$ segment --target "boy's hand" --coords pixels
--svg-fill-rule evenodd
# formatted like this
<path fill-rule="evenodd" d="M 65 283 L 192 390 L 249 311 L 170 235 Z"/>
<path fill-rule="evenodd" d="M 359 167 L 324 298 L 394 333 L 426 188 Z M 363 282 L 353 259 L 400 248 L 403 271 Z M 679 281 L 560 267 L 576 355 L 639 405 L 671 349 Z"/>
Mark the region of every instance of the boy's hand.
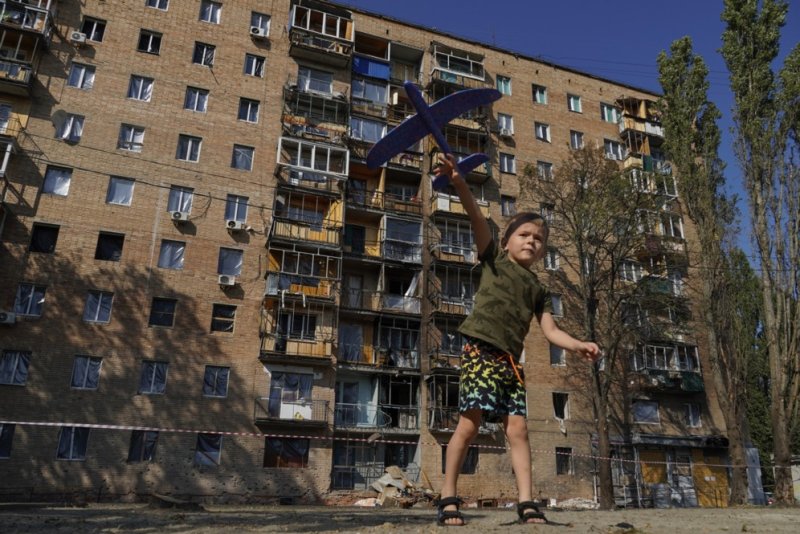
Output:
<path fill-rule="evenodd" d="M 576 350 L 581 356 L 590 361 L 593 362 L 600 358 L 602 352 L 597 344 L 593 342 L 580 342 Z"/>
<path fill-rule="evenodd" d="M 435 176 L 448 175 L 451 182 L 457 181 L 460 177 L 456 163 L 457 163 L 455 157 L 451 154 L 446 154 L 438 153 L 438 165 L 434 172 Z"/>

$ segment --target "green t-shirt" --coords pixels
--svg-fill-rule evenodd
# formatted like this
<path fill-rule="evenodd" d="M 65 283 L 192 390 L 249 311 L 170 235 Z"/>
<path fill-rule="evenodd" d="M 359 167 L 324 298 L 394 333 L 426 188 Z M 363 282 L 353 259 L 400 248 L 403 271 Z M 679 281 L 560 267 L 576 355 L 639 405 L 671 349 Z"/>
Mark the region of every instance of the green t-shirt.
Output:
<path fill-rule="evenodd" d="M 511 260 L 503 249 L 499 249 L 493 240 L 480 257 L 482 272 L 473 310 L 460 326 L 459 331 L 463 334 L 483 340 L 511 354 L 515 359 L 519 359 L 523 348 L 523 341 L 530 328 L 530 324 L 534 316 L 546 312 L 552 313 L 552 305 L 549 291 L 540 282 L 536 274 Z"/>

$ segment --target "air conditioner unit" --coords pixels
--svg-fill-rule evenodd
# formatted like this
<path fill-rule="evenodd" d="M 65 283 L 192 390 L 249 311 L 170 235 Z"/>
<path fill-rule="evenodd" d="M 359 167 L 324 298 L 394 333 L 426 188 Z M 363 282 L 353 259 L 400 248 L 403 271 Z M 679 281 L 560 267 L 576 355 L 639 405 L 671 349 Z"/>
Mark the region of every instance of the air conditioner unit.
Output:
<path fill-rule="evenodd" d="M 233 231 L 244 230 L 246 226 L 244 222 L 239 221 L 235 220 L 226 220 L 226 226 L 228 229 Z"/>
<path fill-rule="evenodd" d="M 512 131 L 508 128 L 500 128 L 499 131 L 499 136 L 502 137 L 512 137 L 513 135 Z"/>
<path fill-rule="evenodd" d="M 16 320 L 16 314 L 12 312 L 0 311 L 0 324 L 14 324 Z"/>
<path fill-rule="evenodd" d="M 86 34 L 83 33 L 78 31 L 72 31 L 70 34 L 70 41 L 75 44 L 80 44 L 85 43 L 87 38 Z"/>
<path fill-rule="evenodd" d="M 236 283 L 236 277 L 232 275 L 223 275 L 218 275 L 218 282 L 220 286 L 234 286 Z"/>
<path fill-rule="evenodd" d="M 175 212 L 171 212 L 171 216 L 172 220 L 177 221 L 187 221 L 189 216 L 189 213 L 180 211 L 173 211 Z"/>
<path fill-rule="evenodd" d="M 258 26 L 251 26 L 250 29 L 250 35 L 255 38 L 263 38 L 267 37 L 267 31 L 262 28 Z"/>

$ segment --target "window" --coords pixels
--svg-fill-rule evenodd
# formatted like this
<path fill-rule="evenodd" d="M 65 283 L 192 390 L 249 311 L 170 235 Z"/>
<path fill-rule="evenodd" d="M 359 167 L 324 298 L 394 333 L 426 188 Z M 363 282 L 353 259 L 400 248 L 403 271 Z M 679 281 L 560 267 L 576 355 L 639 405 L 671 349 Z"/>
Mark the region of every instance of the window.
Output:
<path fill-rule="evenodd" d="M 215 52 L 215 46 L 206 43 L 196 42 L 195 44 L 193 56 L 193 63 L 209 67 L 213 67 Z"/>
<path fill-rule="evenodd" d="M 162 35 L 159 33 L 147 30 L 141 30 L 137 46 L 137 50 L 141 52 L 157 55 L 160 53 L 160 50 Z"/>
<path fill-rule="evenodd" d="M 666 212 L 662 212 L 660 217 L 661 219 L 661 232 L 664 236 L 680 240 L 684 240 L 684 234 L 683 230 L 682 217 L 678 214 Z"/>
<path fill-rule="evenodd" d="M 177 301 L 176 299 L 154 297 L 152 300 L 150 314 L 148 322 L 149 326 L 173 327 L 174 323 Z"/>
<path fill-rule="evenodd" d="M 95 259 L 106 261 L 120 261 L 124 242 L 124 234 L 107 233 L 101 232 L 98 237 L 95 254 Z"/>
<path fill-rule="evenodd" d="M 500 163 L 500 171 L 506 173 L 515 174 L 516 170 L 515 165 L 515 156 L 511 154 L 501 153 L 499 157 Z"/>
<path fill-rule="evenodd" d="M 569 94 L 567 95 L 568 107 L 569 111 L 578 113 L 582 113 L 581 97 L 576 95 Z"/>
<path fill-rule="evenodd" d="M 42 285 L 37 285 L 29 283 L 19 283 L 15 300 L 14 311 L 16 315 L 31 316 L 41 316 L 45 296 L 46 286 Z"/>
<path fill-rule="evenodd" d="M 267 437 L 265 441 L 265 451 L 263 468 L 308 468 L 308 456 L 310 445 L 310 440 L 301 438 L 271 438 Z"/>
<path fill-rule="evenodd" d="M 261 29 L 264 36 L 268 36 L 269 34 L 271 19 L 270 15 L 257 12 L 251 12 L 251 19 L 250 23 L 251 27 L 257 27 Z"/>
<path fill-rule="evenodd" d="M 701 408 L 700 404 L 696 403 L 688 403 L 684 405 L 685 413 L 685 423 L 687 427 L 694 428 L 698 428 L 702 426 L 701 417 Z"/>
<path fill-rule="evenodd" d="M 560 347 L 553 344 L 549 344 L 550 364 L 553 366 L 562 366 L 566 365 L 565 354 L 564 349 Z"/>
<path fill-rule="evenodd" d="M 537 173 L 540 179 L 550 181 L 553 179 L 553 164 L 549 162 L 543 161 L 537 161 Z"/>
<path fill-rule="evenodd" d="M 202 433 L 197 434 L 197 441 L 194 461 L 194 465 L 199 466 L 214 466 L 220 464 L 221 457 L 222 435 L 218 434 Z"/>
<path fill-rule="evenodd" d="M 87 40 L 97 42 L 102 42 L 103 40 L 106 22 L 102 20 L 89 17 L 85 17 L 80 31 L 86 35 Z"/>
<path fill-rule="evenodd" d="M 553 225 L 555 221 L 555 204 L 549 203 L 540 203 L 539 208 L 539 212 L 542 217 L 548 225 Z"/>
<path fill-rule="evenodd" d="M 71 181 L 72 169 L 52 166 L 48 166 L 45 175 L 44 182 L 42 188 L 42 193 L 47 194 L 51 194 L 61 196 L 67 196 L 68 194 Z"/>
<path fill-rule="evenodd" d="M 457 75 L 467 76 L 475 79 L 484 80 L 485 76 L 483 61 L 484 57 L 462 50 L 453 49 L 440 45 L 434 45 L 434 53 L 435 69 L 440 70 L 437 75 L 445 81 L 458 82 Z"/>
<path fill-rule="evenodd" d="M 117 148 L 134 152 L 141 152 L 145 133 L 144 127 L 125 124 L 121 124 Z"/>
<path fill-rule="evenodd" d="M 501 195 L 501 215 L 506 216 L 512 216 L 516 214 L 516 201 L 515 197 Z"/>
<path fill-rule="evenodd" d="M 543 141 L 548 143 L 551 141 L 550 132 L 550 126 L 545 123 L 535 122 L 535 136 L 537 140 Z"/>
<path fill-rule="evenodd" d="M 170 189 L 168 204 L 168 211 L 173 212 L 177 211 L 190 214 L 193 200 L 193 189 L 185 187 L 172 185 Z"/>
<path fill-rule="evenodd" d="M 551 294 L 552 311 L 552 315 L 559 317 L 563 316 L 562 297 L 558 294 Z"/>
<path fill-rule="evenodd" d="M 229 194 L 226 199 L 225 220 L 235 220 L 243 223 L 246 222 L 248 203 L 249 199 L 246 197 L 237 195 Z"/>
<path fill-rule="evenodd" d="M 353 98 L 364 100 L 380 104 L 386 104 L 388 101 L 388 89 L 385 81 L 380 82 L 359 78 L 353 78 L 351 86 L 351 94 Z"/>
<path fill-rule="evenodd" d="M 232 153 L 231 168 L 249 171 L 252 170 L 254 155 L 254 148 L 246 146 L 234 144 Z"/>
<path fill-rule="evenodd" d="M 548 247 L 546 251 L 544 261 L 545 265 L 545 269 L 550 270 L 558 270 L 560 261 L 558 249 L 552 247 Z"/>
<path fill-rule="evenodd" d="M 225 367 L 206 365 L 203 386 L 203 395 L 214 397 L 226 397 L 227 395 L 230 367 Z"/>
<path fill-rule="evenodd" d="M 601 103 L 600 108 L 601 120 L 606 122 L 617 123 L 620 121 L 621 115 L 619 109 L 611 105 L 605 103 Z"/>
<path fill-rule="evenodd" d="M 12 445 L 15 426 L 14 424 L 0 424 L 0 459 L 9 459 L 11 454 Z"/>
<path fill-rule="evenodd" d="M 386 133 L 386 124 L 381 122 L 357 117 L 351 117 L 350 122 L 350 135 L 355 139 L 371 143 L 375 143 L 381 139 Z"/>
<path fill-rule="evenodd" d="M 316 339 L 316 326 L 317 318 L 315 315 L 298 313 L 280 313 L 278 328 L 280 334 L 285 338 L 312 341 Z"/>
<path fill-rule="evenodd" d="M 558 392 L 552 392 L 552 399 L 554 411 L 554 417 L 561 420 L 569 419 L 569 402 L 568 404 L 569 397 L 568 393 Z"/>
<path fill-rule="evenodd" d="M 158 267 L 162 268 L 179 270 L 183 269 L 184 264 L 185 250 L 186 246 L 185 242 L 169 240 L 162 240 L 161 245 L 158 263 Z"/>
<path fill-rule="evenodd" d="M 131 436 L 127 461 L 130 463 L 149 462 L 154 460 L 156 448 L 159 432 L 155 431 L 151 431 L 133 430 Z"/>
<path fill-rule="evenodd" d="M 96 70 L 94 66 L 78 63 L 72 63 L 67 82 L 68 86 L 86 90 L 92 89 Z"/>
<path fill-rule="evenodd" d="M 104 323 L 109 323 L 112 309 L 113 297 L 113 293 L 94 290 L 88 291 L 83 314 L 83 320 L 87 322 Z"/>
<path fill-rule="evenodd" d="M 84 116 L 67 113 L 62 121 L 56 131 L 56 138 L 73 143 L 79 142 L 82 135 L 84 124 Z"/>
<path fill-rule="evenodd" d="M 500 135 L 513 135 L 514 131 L 513 116 L 506 114 L 498 113 L 498 117 L 497 121 Z"/>
<path fill-rule="evenodd" d="M 570 130 L 570 148 L 575 150 L 583 148 L 584 144 L 584 135 L 581 131 Z"/>
<path fill-rule="evenodd" d="M 214 304 L 212 310 L 211 331 L 226 332 L 233 332 L 235 319 L 236 307 L 237 306 L 220 304 Z"/>
<path fill-rule="evenodd" d="M 700 368 L 697 352 L 697 347 L 693 346 L 677 346 L 675 350 L 677 362 L 677 369 L 684 371 L 694 371 L 699 372 Z"/>
<path fill-rule="evenodd" d="M 243 251 L 241 250 L 228 248 L 220 248 L 218 260 L 218 274 L 237 276 L 241 274 L 243 259 Z"/>
<path fill-rule="evenodd" d="M 259 77 L 263 77 L 264 73 L 265 59 L 264 57 L 251 54 L 245 54 L 244 70 L 244 74 L 248 76 Z"/>
<path fill-rule="evenodd" d="M 540 104 L 547 104 L 547 91 L 546 87 L 539 85 L 533 84 L 532 86 L 533 102 Z"/>
<path fill-rule="evenodd" d="M 200 10 L 199 20 L 205 22 L 216 24 L 220 24 L 221 17 L 222 3 L 210 0 L 202 0 Z"/>
<path fill-rule="evenodd" d="M 151 100 L 154 82 L 152 78 L 136 75 L 131 75 L 127 94 L 127 98 L 148 102 Z"/>
<path fill-rule="evenodd" d="M 46 225 L 34 223 L 32 229 L 32 233 L 31 242 L 29 246 L 29 251 L 34 252 L 49 253 L 53 253 L 57 242 L 59 230 L 59 226 Z"/>
<path fill-rule="evenodd" d="M 168 7 L 169 0 L 146 0 L 145 6 L 154 8 L 166 11 Z"/>
<path fill-rule="evenodd" d="M 110 204 L 129 206 L 131 205 L 134 188 L 134 179 L 112 176 L 109 181 L 106 202 Z"/>
<path fill-rule="evenodd" d="M 635 400 L 632 405 L 633 413 L 633 418 L 635 423 L 658 424 L 660 423 L 659 412 L 659 405 L 657 401 Z"/>
<path fill-rule="evenodd" d="M 625 149 L 622 143 L 616 141 L 605 139 L 604 142 L 604 150 L 606 158 L 613 160 L 623 160 L 625 156 Z"/>
<path fill-rule="evenodd" d="M 244 98 L 240 98 L 239 104 L 238 119 L 244 121 L 254 123 L 258 123 L 260 101 Z"/>
<path fill-rule="evenodd" d="M 188 135 L 180 134 L 179 139 L 176 156 L 176 159 L 191 162 L 198 162 L 202 141 L 201 137 L 197 137 Z"/>
<path fill-rule="evenodd" d="M 71 380 L 71 388 L 78 389 L 94 390 L 98 389 L 102 358 L 79 355 L 74 358 Z"/>
<path fill-rule="evenodd" d="M 57 459 L 62 460 L 81 461 L 85 461 L 90 429 L 83 427 L 66 427 L 61 427 L 57 452 Z"/>
<path fill-rule="evenodd" d="M 570 475 L 574 474 L 574 465 L 572 452 L 572 448 L 564 447 L 555 447 L 556 461 L 556 475 Z"/>
<path fill-rule="evenodd" d="M 138 394 L 164 394 L 166 387 L 168 364 L 167 362 L 143 361 L 141 370 Z"/>
<path fill-rule="evenodd" d="M 333 77 L 332 73 L 317 70 L 306 67 L 299 67 L 298 72 L 298 88 L 303 91 L 309 92 L 317 92 L 327 94 L 332 94 L 332 87 Z"/>
<path fill-rule="evenodd" d="M 197 112 L 205 113 L 207 110 L 209 91 L 204 89 L 193 87 L 187 87 L 185 95 L 184 105 L 184 109 Z"/>
<path fill-rule="evenodd" d="M 497 90 L 501 93 L 505 95 L 511 95 L 512 91 L 511 78 L 506 76 L 498 75 L 497 78 Z"/>
<path fill-rule="evenodd" d="M 620 279 L 629 282 L 637 282 L 643 278 L 643 268 L 640 263 L 630 260 L 624 260 L 619 264 L 620 274 Z"/>
<path fill-rule="evenodd" d="M 31 351 L 3 350 L 0 362 L 0 384 L 5 385 L 17 385 L 22 386 L 26 384 L 31 355 Z"/>
<path fill-rule="evenodd" d="M 476 474 L 477 470 L 479 455 L 479 448 L 476 446 L 469 446 L 467 450 L 465 458 L 461 468 L 460 474 L 469 475 Z M 443 475 L 445 472 L 445 466 L 447 445 L 442 445 L 442 453 L 441 457 L 442 471 Z"/>

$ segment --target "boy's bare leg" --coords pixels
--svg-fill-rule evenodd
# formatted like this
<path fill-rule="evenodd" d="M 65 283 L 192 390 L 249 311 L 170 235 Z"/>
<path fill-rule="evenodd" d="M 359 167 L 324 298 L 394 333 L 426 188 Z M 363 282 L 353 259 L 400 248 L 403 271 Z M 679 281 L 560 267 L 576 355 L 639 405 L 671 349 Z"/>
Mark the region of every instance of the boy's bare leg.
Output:
<path fill-rule="evenodd" d="M 457 492 L 457 479 L 468 450 L 469 445 L 478 433 L 481 419 L 481 410 L 474 409 L 461 413 L 456 429 L 447 446 L 445 466 L 445 479 L 441 494 L 441 498 L 456 496 Z M 464 522 L 456 518 L 446 520 L 447 525 L 460 525 Z M 444 510 L 456 510 L 456 505 L 449 505 Z"/>
<path fill-rule="evenodd" d="M 509 442 L 512 465 L 518 490 L 518 502 L 531 501 L 532 495 L 531 452 L 525 416 L 515 415 L 510 415 L 503 418 L 506 436 Z M 528 523 L 543 523 L 543 519 L 530 519 Z"/>

